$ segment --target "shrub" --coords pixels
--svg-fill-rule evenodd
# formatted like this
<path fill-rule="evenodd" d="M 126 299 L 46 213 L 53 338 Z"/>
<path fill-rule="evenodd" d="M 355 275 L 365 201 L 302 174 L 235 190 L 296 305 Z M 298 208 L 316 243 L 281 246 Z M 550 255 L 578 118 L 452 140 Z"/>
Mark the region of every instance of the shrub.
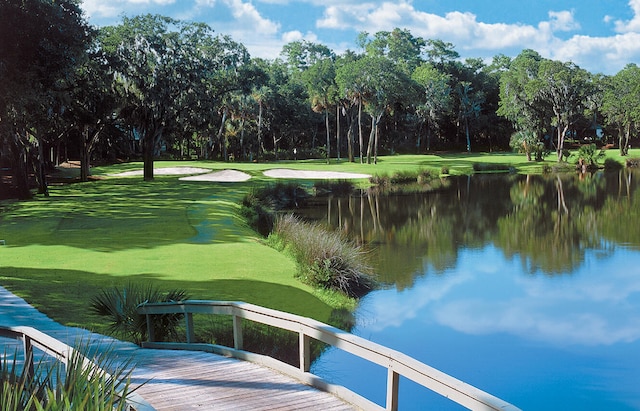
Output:
<path fill-rule="evenodd" d="M 475 172 L 510 172 L 514 171 L 512 166 L 506 164 L 484 163 L 475 163 L 471 166 Z"/>
<path fill-rule="evenodd" d="M 352 181 L 346 180 L 330 181 L 332 180 L 322 180 L 314 182 L 314 189 L 316 193 L 323 192 L 329 192 L 338 195 L 347 195 L 354 191 L 355 186 Z"/>
<path fill-rule="evenodd" d="M 115 363 L 110 349 L 99 354 L 91 354 L 92 364 L 87 365 L 84 361 L 90 351 L 88 344 L 81 344 L 72 354 L 67 365 L 57 362 L 51 367 L 43 359 L 35 365 L 34 374 L 29 374 L 26 367 L 18 367 L 15 358 L 10 362 L 5 354 L 0 361 L 0 402 L 3 411 L 32 410 L 81 410 L 90 409 L 98 411 L 119 411 L 130 410 L 125 400 L 134 391 L 130 389 L 130 375 L 133 370 L 131 362 Z"/>
<path fill-rule="evenodd" d="M 596 144 L 592 143 L 593 144 L 584 145 L 579 148 L 577 155 L 578 158 L 577 163 L 580 167 L 597 168 L 598 160 L 604 157 L 604 151 L 597 148 Z"/>
<path fill-rule="evenodd" d="M 286 209 L 293 209 L 304 205 L 309 195 L 304 189 L 297 184 L 293 183 L 278 183 L 274 185 L 254 190 L 245 196 L 242 201 L 242 207 L 240 213 L 242 216 L 252 228 L 265 237 L 272 231 L 276 212 Z"/>
<path fill-rule="evenodd" d="M 640 167 L 640 158 L 630 158 L 626 160 L 626 167 L 631 168 L 636 168 Z"/>
<path fill-rule="evenodd" d="M 367 293 L 374 285 L 370 267 L 366 261 L 366 253 L 364 249 L 346 238 L 338 232 L 328 230 L 317 224 L 307 223 L 292 215 L 288 214 L 277 219 L 274 229 L 274 235 L 280 238 L 287 249 L 291 251 L 298 266 L 298 275 L 301 280 L 311 286 L 333 290 L 337 290 L 350 296 L 358 297 Z"/>
<path fill-rule="evenodd" d="M 605 170 L 619 170 L 623 168 L 623 166 L 620 162 L 610 158 L 606 158 L 604 162 L 604 166 Z"/>
<path fill-rule="evenodd" d="M 137 313 L 137 307 L 144 302 L 160 302 L 183 301 L 189 298 L 186 291 L 177 289 L 164 294 L 151 285 L 143 286 L 131 283 L 122 289 L 116 287 L 107 290 L 103 290 L 91 299 L 91 311 L 101 316 L 107 317 L 110 323 L 108 331 L 114 335 L 124 337 L 138 344 L 147 339 L 147 329 L 146 316 Z M 176 329 L 183 316 L 182 314 L 164 314 L 151 316 L 156 340 L 163 341 L 173 337 L 177 337 Z"/>

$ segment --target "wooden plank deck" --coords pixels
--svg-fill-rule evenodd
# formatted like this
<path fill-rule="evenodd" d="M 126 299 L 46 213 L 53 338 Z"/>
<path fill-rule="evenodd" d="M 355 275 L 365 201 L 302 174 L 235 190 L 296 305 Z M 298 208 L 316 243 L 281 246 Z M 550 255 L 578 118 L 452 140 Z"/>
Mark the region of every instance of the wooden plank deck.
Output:
<path fill-rule="evenodd" d="M 0 326 L 31 326 L 71 346 L 80 341 L 91 341 L 91 346 L 99 350 L 109 350 L 120 359 L 134 358 L 135 367 L 132 376 L 132 386 L 140 386 L 136 392 L 158 411 L 185 410 L 295 410 L 304 409 L 341 410 L 354 410 L 353 406 L 332 395 L 303 384 L 292 378 L 265 367 L 252 363 L 203 352 L 144 349 L 130 343 L 123 342 L 78 328 L 67 327 L 55 322 L 36 310 L 21 299 L 0 286 Z M 10 352 L 18 343 L 12 340 L 0 339 L 0 352 Z"/>

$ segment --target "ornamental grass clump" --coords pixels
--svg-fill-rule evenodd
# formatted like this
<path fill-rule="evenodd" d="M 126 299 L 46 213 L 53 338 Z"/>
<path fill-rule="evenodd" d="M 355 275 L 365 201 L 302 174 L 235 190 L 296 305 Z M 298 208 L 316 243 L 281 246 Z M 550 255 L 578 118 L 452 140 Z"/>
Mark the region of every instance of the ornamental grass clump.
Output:
<path fill-rule="evenodd" d="M 34 373 L 29 373 L 27 367 L 18 366 L 15 354 L 11 361 L 6 354 L 0 360 L 0 403 L 3 411 L 34 410 L 42 411 L 51 410 L 80 411 L 88 410 L 103 411 L 120 411 L 131 410 L 127 400 L 134 391 L 130 384 L 130 378 L 133 368 L 130 360 L 116 363 L 110 349 L 92 356 L 91 362 L 87 362 L 87 355 L 90 351 L 89 345 L 83 343 L 73 351 L 66 365 L 59 361 L 52 364 L 43 358 L 35 364 Z"/>
<path fill-rule="evenodd" d="M 287 214 L 276 219 L 273 234 L 278 238 L 277 242 L 291 252 L 298 266 L 298 277 L 304 282 L 315 287 L 339 291 L 353 297 L 360 297 L 372 289 L 375 283 L 372 276 L 372 269 L 367 263 L 367 254 L 364 248 L 347 239 L 344 235 L 335 231 L 330 231 L 319 225 L 305 222 L 291 214 Z"/>

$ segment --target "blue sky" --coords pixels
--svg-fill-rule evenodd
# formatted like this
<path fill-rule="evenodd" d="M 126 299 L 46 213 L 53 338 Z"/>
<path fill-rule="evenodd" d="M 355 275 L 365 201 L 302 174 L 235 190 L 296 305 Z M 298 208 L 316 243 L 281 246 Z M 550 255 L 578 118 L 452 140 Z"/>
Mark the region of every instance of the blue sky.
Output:
<path fill-rule="evenodd" d="M 117 24 L 123 15 L 132 16 L 145 13 L 160 14 L 184 20 L 208 23 L 218 33 L 229 35 L 246 46 L 253 57 L 274 58 L 278 56 L 283 45 L 291 41 L 304 40 L 325 44 L 339 54 L 347 49 L 357 50 L 354 40 L 360 31 L 372 33 L 397 27 L 410 30 L 413 35 L 429 39 L 440 39 L 453 43 L 463 58 L 478 57 L 488 59 L 500 53 L 515 57 L 524 48 L 534 49 L 545 57 L 565 61 L 572 61 L 590 71 L 613 75 L 628 63 L 640 63 L 640 0 L 533 0 L 524 2 L 513 0 L 431 0 L 367 1 L 345 0 L 84 0 L 83 7 L 90 23 L 97 26 Z"/>

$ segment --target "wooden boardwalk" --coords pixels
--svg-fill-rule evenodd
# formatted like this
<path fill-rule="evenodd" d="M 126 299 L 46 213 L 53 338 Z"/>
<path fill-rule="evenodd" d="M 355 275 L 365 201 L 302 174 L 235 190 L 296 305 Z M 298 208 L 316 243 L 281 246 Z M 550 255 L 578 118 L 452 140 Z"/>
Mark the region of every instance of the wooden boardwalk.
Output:
<path fill-rule="evenodd" d="M 91 346 L 101 350 L 110 350 L 116 356 L 124 360 L 133 357 L 135 366 L 132 376 L 132 386 L 140 386 L 136 392 L 152 407 L 158 410 L 288 410 L 311 409 L 334 410 L 354 410 L 353 406 L 332 395 L 303 384 L 292 378 L 265 367 L 248 362 L 203 352 L 143 349 L 133 344 L 120 341 L 78 328 L 66 327 L 55 322 L 33 308 L 22 299 L 0 287 L 0 326 L 31 326 L 69 345 L 74 345 L 80 341 L 91 341 Z M 17 341 L 0 338 L 0 352 L 12 352 L 12 346 L 18 346 Z"/>

